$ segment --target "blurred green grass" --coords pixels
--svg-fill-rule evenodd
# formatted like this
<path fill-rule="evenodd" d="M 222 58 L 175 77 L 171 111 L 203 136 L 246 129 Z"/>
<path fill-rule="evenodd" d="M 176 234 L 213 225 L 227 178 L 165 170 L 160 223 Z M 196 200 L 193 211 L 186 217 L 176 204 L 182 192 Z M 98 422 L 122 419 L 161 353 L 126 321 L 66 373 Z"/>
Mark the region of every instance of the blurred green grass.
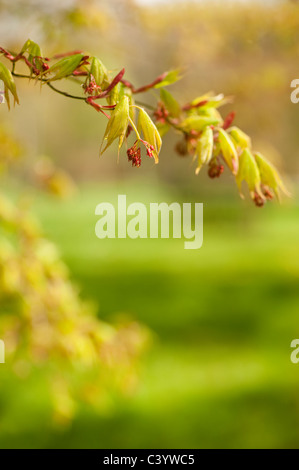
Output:
<path fill-rule="evenodd" d="M 24 395 L 19 391 L 10 391 L 18 405 L 14 414 L 2 404 L 5 424 L 12 418 L 14 423 L 0 428 L 0 446 L 5 447 L 186 448 L 249 447 L 299 447 L 299 384 L 298 367 L 290 362 L 290 341 L 298 336 L 299 276 L 298 240 L 299 228 L 299 207 L 295 202 L 291 205 L 268 205 L 261 210 L 228 195 L 223 199 L 208 197 L 204 209 L 204 245 L 199 251 L 184 250 L 182 240 L 98 240 L 94 232 L 97 217 L 94 213 L 97 204 L 104 201 L 117 202 L 117 194 L 127 194 L 128 202 L 138 201 L 145 202 L 202 201 L 192 194 L 178 194 L 173 187 L 154 188 L 149 184 L 132 185 L 128 182 L 82 187 L 75 199 L 62 203 L 46 195 L 35 199 L 34 208 L 43 224 L 45 234 L 57 243 L 75 281 L 80 286 L 83 297 L 98 302 L 100 318 L 111 320 L 119 313 L 125 313 L 152 328 L 154 341 L 141 370 L 139 387 L 135 395 L 115 401 L 100 418 L 89 409 L 82 410 L 69 428 L 62 430 L 52 428 L 43 414 L 42 396 L 36 401 L 34 382 L 24 384 Z"/>

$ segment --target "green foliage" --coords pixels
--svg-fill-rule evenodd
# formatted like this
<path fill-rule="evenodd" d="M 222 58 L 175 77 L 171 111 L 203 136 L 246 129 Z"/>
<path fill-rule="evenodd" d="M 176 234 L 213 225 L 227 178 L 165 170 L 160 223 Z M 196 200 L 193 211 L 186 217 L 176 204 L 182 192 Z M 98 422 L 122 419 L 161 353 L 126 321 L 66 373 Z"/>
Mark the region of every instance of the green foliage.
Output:
<path fill-rule="evenodd" d="M 9 93 L 10 91 L 14 98 L 14 103 L 19 103 L 18 94 L 17 96 L 16 86 L 12 75 L 10 71 L 0 62 L 0 80 L 2 80 L 4 84 L 4 92 L 8 108 L 10 108 L 10 103 Z"/>
<path fill-rule="evenodd" d="M 127 149 L 128 160 L 136 167 L 141 166 L 141 143 L 145 146 L 147 155 L 154 158 L 158 164 L 162 141 L 161 137 L 172 128 L 183 135 L 183 140 L 175 147 L 180 155 L 190 154 L 197 163 L 196 174 L 204 164 L 208 166 L 208 173 L 211 178 L 219 177 L 224 169 L 224 162 L 232 173 L 239 188 L 243 179 L 247 183 L 252 198 L 256 205 L 261 206 L 275 195 L 278 196 L 278 187 L 288 194 L 274 166 L 269 167 L 258 153 L 251 153 L 251 140 L 242 130 L 235 126 L 231 126 L 236 113 L 231 113 L 223 119 L 218 109 L 231 102 L 231 98 L 221 94 L 215 95 L 210 92 L 197 97 L 183 106 L 164 87 L 173 84 L 181 78 L 178 70 L 166 72 L 147 85 L 137 88 L 124 78 L 125 69 L 121 70 L 114 78 L 110 77 L 107 69 L 100 59 L 78 51 L 54 56 L 52 65 L 48 66 L 49 59 L 41 57 L 40 47 L 29 39 L 19 53 L 14 55 L 0 47 L 5 58 L 13 62 L 12 73 L 2 64 L 0 64 L 0 73 L 5 85 L 5 93 L 8 98 L 8 89 L 18 103 L 18 98 L 12 75 L 19 76 L 15 71 L 15 64 L 20 60 L 24 60 L 29 69 L 29 77 L 33 76 L 62 95 L 84 101 L 109 118 L 100 151 L 101 155 L 114 141 L 118 139 L 118 151 L 127 142 L 131 132 L 135 131 L 136 139 L 132 146 Z M 151 117 L 134 97 L 139 93 L 143 93 L 160 87 L 160 99 Z M 71 79 L 83 88 L 85 96 L 75 96 L 55 88 L 52 82 L 63 79 Z M 139 108 L 139 116 L 136 124 L 135 107 Z M 97 102 L 104 99 L 107 105 Z"/>
<path fill-rule="evenodd" d="M 101 411 L 112 394 L 126 393 L 135 381 L 138 360 L 147 343 L 149 336 L 146 329 L 135 322 L 124 320 L 112 325 L 97 319 L 95 305 L 82 300 L 75 285 L 71 281 L 66 265 L 62 260 L 55 245 L 46 238 L 31 211 L 26 198 L 15 203 L 1 193 L 0 198 L 0 338 L 5 341 L 6 362 L 9 367 L 3 377 L 2 385 L 12 381 L 17 387 L 25 376 L 30 382 L 30 377 L 38 373 L 41 383 L 46 383 L 51 404 L 52 419 L 59 424 L 65 424 L 72 420 L 81 403 L 86 403 Z M 66 174 L 58 169 L 49 159 L 43 157 L 36 163 L 35 172 L 43 188 L 59 197 L 64 197 L 73 191 L 72 182 Z M 0 127 L 0 169 L 5 170 L 19 156 L 21 149 L 10 134 Z"/>
<path fill-rule="evenodd" d="M 102 417 L 87 408 L 77 415 L 74 424 L 63 431 L 51 428 L 40 412 L 35 397 L 39 396 L 45 408 L 46 396 L 33 389 L 30 407 L 28 395 L 14 388 L 1 387 L 6 407 L 2 412 L 2 429 L 0 435 L 2 446 L 32 445 L 58 447 L 116 448 L 149 447 L 189 448 L 250 447 L 299 447 L 294 408 L 299 403 L 297 366 L 290 362 L 288 348 L 298 316 L 299 291 L 298 286 L 299 259 L 295 255 L 298 246 L 299 212 L 297 204 L 285 205 L 283 209 L 273 204 L 264 211 L 259 211 L 247 203 L 245 212 L 242 202 L 235 198 L 231 187 L 225 194 L 215 194 L 210 187 L 205 213 L 205 245 L 198 255 L 190 257 L 175 240 L 152 240 L 144 246 L 144 240 L 122 240 L 107 239 L 103 251 L 89 228 L 94 223 L 94 216 L 87 208 L 118 193 L 120 184 L 116 181 L 103 184 L 89 182 L 75 197 L 62 203 L 43 194 L 35 202 L 34 207 L 48 234 L 55 239 L 74 277 L 80 284 L 84 296 L 99 303 L 101 316 L 109 319 L 111 312 L 130 311 L 141 322 L 149 326 L 157 337 L 143 363 L 137 393 L 119 401 L 108 402 L 106 412 Z M 133 186 L 130 179 L 124 180 L 122 189 L 130 201 L 139 201 L 146 204 L 153 200 L 186 202 L 186 195 L 181 189 L 139 178 Z M 11 433 L 6 432 L 14 410 L 15 418 Z M 30 389 L 29 378 L 24 388 Z M 68 232 L 73 234 L 71 244 Z M 43 435 L 38 431 L 44 425 Z M 192 194 L 196 199 L 196 186 Z M 138 289 L 131 286 L 137 282 Z"/>
<path fill-rule="evenodd" d="M 178 102 L 177 101 L 169 91 L 162 88 L 160 91 L 160 96 L 161 100 L 164 104 L 167 111 L 169 112 L 169 116 L 174 118 L 178 118 L 179 117 L 181 112 L 181 108 Z"/>
<path fill-rule="evenodd" d="M 166 72 L 164 75 L 163 79 L 158 83 L 154 85 L 154 88 L 159 88 L 167 86 L 172 84 L 176 82 L 181 79 L 180 72 L 180 70 L 171 70 L 173 71 Z"/>
<path fill-rule="evenodd" d="M 46 71 L 43 73 L 48 75 L 55 74 L 46 80 L 53 81 L 62 79 L 72 75 L 74 71 L 78 68 L 81 63 L 84 56 L 83 54 L 75 54 L 68 57 L 65 57 L 61 59 L 53 65 Z"/>

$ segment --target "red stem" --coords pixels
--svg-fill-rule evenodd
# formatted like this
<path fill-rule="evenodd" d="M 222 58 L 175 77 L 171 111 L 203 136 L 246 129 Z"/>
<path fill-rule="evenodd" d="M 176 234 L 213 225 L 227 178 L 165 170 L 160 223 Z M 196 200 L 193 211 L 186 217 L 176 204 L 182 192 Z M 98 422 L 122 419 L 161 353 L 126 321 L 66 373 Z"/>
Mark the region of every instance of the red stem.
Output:
<path fill-rule="evenodd" d="M 94 96 L 93 99 L 94 100 L 98 99 L 105 98 L 116 85 L 121 81 L 125 71 L 124 67 L 115 77 L 107 88 L 106 90 L 99 94 Z"/>
<path fill-rule="evenodd" d="M 231 125 L 235 117 L 236 113 L 233 111 L 234 112 L 230 112 L 226 117 L 222 126 L 222 127 L 224 130 L 228 129 Z"/>
<path fill-rule="evenodd" d="M 82 54 L 84 52 L 80 50 L 76 50 L 74 51 L 73 51 L 65 53 L 57 54 L 53 56 L 53 59 L 58 59 L 69 56 L 78 54 Z"/>
<path fill-rule="evenodd" d="M 200 107 L 206 105 L 208 102 L 208 100 L 203 100 L 196 104 L 190 104 L 192 103 L 186 104 L 186 105 L 182 107 L 182 110 L 186 111 L 192 109 Z"/>
<path fill-rule="evenodd" d="M 165 72 L 154 80 L 153 82 L 149 84 L 136 89 L 133 85 L 133 84 L 126 80 L 121 80 L 121 81 L 126 87 L 131 89 L 134 94 L 145 92 L 150 89 L 154 87 L 156 85 L 162 82 L 165 77 L 166 77 L 167 73 L 168 72 Z"/>

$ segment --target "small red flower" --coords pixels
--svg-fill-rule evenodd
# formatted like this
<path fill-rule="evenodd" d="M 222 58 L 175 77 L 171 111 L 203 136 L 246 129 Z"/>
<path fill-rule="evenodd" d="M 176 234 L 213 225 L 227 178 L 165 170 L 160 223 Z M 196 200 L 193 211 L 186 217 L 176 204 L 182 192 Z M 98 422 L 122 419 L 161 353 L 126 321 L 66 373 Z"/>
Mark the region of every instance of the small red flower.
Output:
<path fill-rule="evenodd" d="M 265 203 L 265 200 L 256 192 L 255 192 L 253 197 L 253 201 L 257 207 L 263 207 Z"/>
<path fill-rule="evenodd" d="M 132 162 L 132 166 L 140 167 L 141 165 L 141 150 L 139 146 L 138 145 L 139 141 L 137 140 L 132 147 L 127 150 L 128 161 L 130 161 Z"/>
<path fill-rule="evenodd" d="M 220 177 L 224 170 L 224 166 L 221 164 L 220 164 L 218 160 L 214 160 L 214 161 L 210 163 L 208 173 L 209 177 L 213 179 L 213 178 Z"/>
<path fill-rule="evenodd" d="M 149 144 L 148 142 L 141 139 L 140 140 L 144 145 L 145 146 L 147 155 L 151 158 L 153 157 L 153 151 L 155 150 L 153 145 Z"/>
<path fill-rule="evenodd" d="M 160 103 L 159 101 L 157 109 L 155 110 L 153 114 L 154 114 L 155 121 L 161 123 L 161 124 L 165 124 L 169 114 L 164 105 L 161 101 Z"/>
<path fill-rule="evenodd" d="M 86 94 L 90 95 L 94 95 L 98 94 L 101 90 L 101 87 L 97 85 L 93 76 L 94 75 L 90 75 L 90 76 L 83 85 L 84 91 Z"/>

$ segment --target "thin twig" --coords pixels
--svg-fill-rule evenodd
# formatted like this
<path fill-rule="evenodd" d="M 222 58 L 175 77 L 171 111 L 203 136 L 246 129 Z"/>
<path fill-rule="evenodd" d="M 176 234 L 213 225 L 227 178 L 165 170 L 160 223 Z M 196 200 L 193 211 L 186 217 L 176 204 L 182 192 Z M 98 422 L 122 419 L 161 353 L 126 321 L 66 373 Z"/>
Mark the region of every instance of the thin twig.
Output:
<path fill-rule="evenodd" d="M 55 87 L 46 79 L 38 77 L 34 77 L 34 79 L 41 82 L 46 83 L 51 89 L 57 93 L 73 99 L 82 100 L 86 101 L 86 99 L 87 98 L 74 95 L 72 95 L 68 93 L 58 89 Z M 32 79 L 33 77 L 28 75 L 20 74 L 14 72 L 14 66 L 11 73 L 14 77 L 21 78 L 25 78 Z"/>
<path fill-rule="evenodd" d="M 86 101 L 86 99 L 85 97 L 75 96 L 77 95 L 72 95 L 66 92 L 60 90 L 54 87 L 50 82 L 46 82 L 47 85 L 54 91 L 69 98 L 80 100 L 82 100 Z"/>

